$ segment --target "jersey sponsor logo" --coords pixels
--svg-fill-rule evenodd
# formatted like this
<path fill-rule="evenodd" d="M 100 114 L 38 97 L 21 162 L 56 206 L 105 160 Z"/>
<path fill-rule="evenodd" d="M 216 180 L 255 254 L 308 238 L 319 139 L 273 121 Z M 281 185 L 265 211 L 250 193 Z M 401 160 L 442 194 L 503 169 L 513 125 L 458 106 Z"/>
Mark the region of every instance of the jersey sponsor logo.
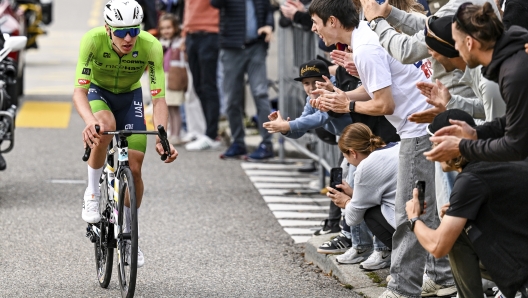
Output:
<path fill-rule="evenodd" d="M 133 60 L 123 60 L 121 61 L 125 63 L 140 64 L 145 64 L 145 61 Z"/>
<path fill-rule="evenodd" d="M 138 7 L 137 6 L 134 10 L 133 17 L 133 19 L 139 19 L 139 16 L 140 12 Z"/>
<path fill-rule="evenodd" d="M 132 54 L 133 58 L 136 58 L 138 55 L 138 51 L 134 51 Z"/>
<path fill-rule="evenodd" d="M 102 66 L 103 64 L 104 63 L 94 60 L 92 61 L 98 66 Z"/>
<path fill-rule="evenodd" d="M 423 59 L 413 64 L 418 68 L 421 69 L 424 74 L 427 77 L 425 78 L 430 78 L 432 75 L 432 66 L 430 61 L 428 60 L 430 59 Z"/>
<path fill-rule="evenodd" d="M 150 61 L 148 62 L 149 66 L 150 82 L 152 84 L 156 84 L 155 66 L 154 62 Z"/>
<path fill-rule="evenodd" d="M 87 60 L 85 64 L 85 67 L 88 67 L 90 62 L 93 58 L 94 55 L 91 51 L 90 53 Z"/>
<path fill-rule="evenodd" d="M 90 75 L 91 73 L 91 69 L 89 68 L 83 68 L 82 73 L 84 75 Z"/>
<path fill-rule="evenodd" d="M 111 58 L 111 57 L 110 53 L 104 52 L 103 55 L 104 58 Z"/>
<path fill-rule="evenodd" d="M 86 85 L 90 83 L 90 80 L 84 79 L 78 79 L 78 83 L 81 85 Z"/>
<path fill-rule="evenodd" d="M 133 124 L 126 124 L 125 126 L 125 130 L 133 130 Z"/>
<path fill-rule="evenodd" d="M 143 103 L 140 101 L 133 101 L 134 109 L 135 118 L 136 117 L 144 118 L 143 117 Z"/>
<path fill-rule="evenodd" d="M 161 91 L 161 89 L 153 89 L 155 90 L 151 90 L 151 95 L 154 96 L 160 93 Z"/>

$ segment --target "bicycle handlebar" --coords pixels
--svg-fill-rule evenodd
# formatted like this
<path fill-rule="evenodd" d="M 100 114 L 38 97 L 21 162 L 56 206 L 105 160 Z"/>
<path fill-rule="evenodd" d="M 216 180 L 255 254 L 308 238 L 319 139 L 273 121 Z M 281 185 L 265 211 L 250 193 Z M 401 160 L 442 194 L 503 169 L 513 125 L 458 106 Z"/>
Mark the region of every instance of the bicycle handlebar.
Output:
<path fill-rule="evenodd" d="M 135 134 L 145 134 L 156 135 L 160 138 L 160 142 L 163 148 L 164 152 L 161 156 L 161 161 L 165 161 L 170 154 L 170 145 L 167 138 L 167 134 L 162 124 L 157 126 L 158 131 L 152 131 L 130 130 L 108 131 L 101 133 L 104 135 L 118 135 L 129 136 Z M 86 144 L 85 151 L 82 160 L 86 162 L 89 158 L 91 154 L 91 148 Z M 99 133 L 100 129 L 100 125 L 95 125 L 96 132 Z"/>

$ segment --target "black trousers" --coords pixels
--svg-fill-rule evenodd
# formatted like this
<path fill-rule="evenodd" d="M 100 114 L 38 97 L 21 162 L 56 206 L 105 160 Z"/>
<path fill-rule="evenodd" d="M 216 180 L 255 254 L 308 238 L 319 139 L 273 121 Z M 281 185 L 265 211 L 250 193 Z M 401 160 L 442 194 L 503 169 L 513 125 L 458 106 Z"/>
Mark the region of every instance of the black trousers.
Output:
<path fill-rule="evenodd" d="M 381 206 L 380 205 L 370 208 L 366 211 L 364 216 L 364 220 L 367 226 L 372 233 L 389 248 L 392 249 L 392 235 L 394 234 L 395 230 L 387 221 L 383 215 L 381 211 Z"/>

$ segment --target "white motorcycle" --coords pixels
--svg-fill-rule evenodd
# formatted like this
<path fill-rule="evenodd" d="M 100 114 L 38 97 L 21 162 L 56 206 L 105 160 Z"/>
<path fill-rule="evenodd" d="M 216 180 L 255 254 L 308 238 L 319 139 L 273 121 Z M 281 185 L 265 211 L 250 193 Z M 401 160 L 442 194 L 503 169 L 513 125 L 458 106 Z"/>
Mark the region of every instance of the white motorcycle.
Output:
<path fill-rule="evenodd" d="M 6 153 L 12 150 L 14 146 L 14 139 L 15 119 L 17 107 L 15 103 L 8 94 L 7 88 L 15 86 L 17 77 L 16 66 L 10 58 L 6 56 L 13 51 L 18 51 L 26 47 L 27 37 L 23 36 L 14 36 L 12 37 L 7 34 L 3 34 L 5 41 L 0 53 L 0 170 L 5 170 L 5 161 L 1 154 Z"/>

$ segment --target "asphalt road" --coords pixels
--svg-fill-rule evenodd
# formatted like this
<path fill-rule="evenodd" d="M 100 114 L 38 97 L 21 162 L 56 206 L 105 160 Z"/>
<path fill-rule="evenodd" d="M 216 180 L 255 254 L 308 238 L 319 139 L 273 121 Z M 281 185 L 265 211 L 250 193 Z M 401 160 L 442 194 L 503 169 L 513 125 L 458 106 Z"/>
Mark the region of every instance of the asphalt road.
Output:
<path fill-rule="evenodd" d="M 138 272 L 136 297 L 356 297 L 353 291 L 344 288 L 333 278 L 324 275 L 303 260 L 303 245 L 294 245 L 289 235 L 284 232 L 240 166 L 238 161 L 223 161 L 218 158 L 220 151 L 191 153 L 179 147 L 180 157 L 172 164 L 163 164 L 153 150 L 153 138 L 149 142 L 143 170 L 145 193 L 140 213 L 140 244 L 147 262 Z M 68 127 L 63 129 L 35 128 L 17 128 L 15 150 L 5 155 L 8 165 L 7 171 L 0 172 L 0 297 L 117 297 L 119 292 L 115 270 L 109 289 L 101 289 L 96 281 L 93 245 L 84 237 L 86 224 L 81 219 L 82 196 L 86 185 L 86 165 L 81 161 L 82 151 L 81 134 L 84 124 L 73 109 Z M 52 101 L 71 102 L 77 49 L 81 35 L 93 25 L 101 25 L 103 1 L 55 0 L 54 24 L 49 28 L 49 35 L 40 38 L 40 48 L 27 54 L 26 94 L 22 101 Z M 78 183 L 53 183 L 66 180 Z"/>

